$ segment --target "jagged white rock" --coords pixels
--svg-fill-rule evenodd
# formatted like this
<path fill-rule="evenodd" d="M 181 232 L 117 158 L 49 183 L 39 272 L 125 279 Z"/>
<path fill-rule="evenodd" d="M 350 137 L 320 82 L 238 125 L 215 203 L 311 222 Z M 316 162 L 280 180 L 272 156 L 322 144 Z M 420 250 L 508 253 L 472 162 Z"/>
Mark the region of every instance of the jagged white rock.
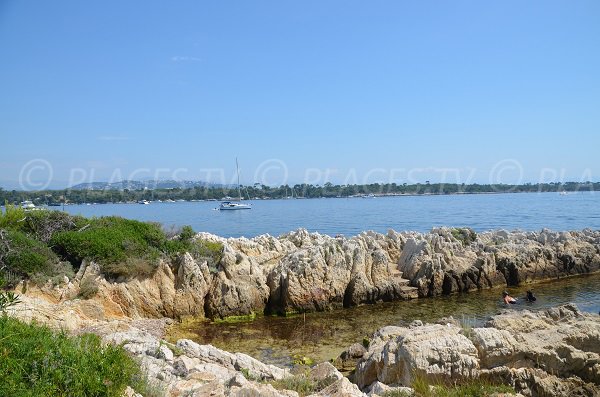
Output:
<path fill-rule="evenodd" d="M 411 386 L 414 375 L 451 380 L 476 378 L 481 376 L 512 385 L 525 395 L 545 395 L 552 396 L 573 395 L 600 396 L 600 320 L 600 316 L 582 313 L 574 305 L 564 305 L 559 307 L 536 312 L 524 311 L 507 311 L 490 319 L 485 327 L 471 329 L 466 335 L 462 328 L 450 323 L 446 325 L 413 323 L 410 327 L 384 327 L 374 334 L 368 350 L 356 366 L 355 382 L 368 393 L 376 386 L 376 382 Z"/>

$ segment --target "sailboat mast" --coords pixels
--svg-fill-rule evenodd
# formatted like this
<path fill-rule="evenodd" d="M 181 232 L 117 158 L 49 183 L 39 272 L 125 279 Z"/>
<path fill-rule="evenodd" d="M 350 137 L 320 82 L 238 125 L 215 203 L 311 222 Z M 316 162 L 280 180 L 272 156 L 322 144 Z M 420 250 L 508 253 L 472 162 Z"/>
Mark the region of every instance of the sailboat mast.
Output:
<path fill-rule="evenodd" d="M 239 201 L 241 201 L 241 194 L 240 181 L 239 166 L 238 162 L 238 158 L 236 156 L 236 168 L 237 172 L 238 188 L 238 193 Z"/>

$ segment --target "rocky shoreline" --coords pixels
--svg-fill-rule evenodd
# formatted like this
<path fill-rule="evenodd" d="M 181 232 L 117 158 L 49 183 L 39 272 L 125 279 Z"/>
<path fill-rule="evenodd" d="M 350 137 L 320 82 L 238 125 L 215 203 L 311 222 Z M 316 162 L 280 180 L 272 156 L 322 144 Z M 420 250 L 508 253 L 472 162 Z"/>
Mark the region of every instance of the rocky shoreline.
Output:
<path fill-rule="evenodd" d="M 363 390 L 384 389 L 390 384 L 410 386 L 416 377 L 423 377 L 430 380 L 461 381 L 477 378 L 483 378 L 509 385 L 526 396 L 600 396 L 600 316 L 581 313 L 574 305 L 564 305 L 559 307 L 537 312 L 516 312 L 508 310 L 493 317 L 481 328 L 465 329 L 451 319 L 442 320 L 437 324 L 426 324 L 416 321 L 408 327 L 385 327 L 376 332 L 367 350 L 358 362 L 354 376 L 355 383 Z"/>
<path fill-rule="evenodd" d="M 600 396 L 600 315 L 581 313 L 573 304 L 536 312 L 507 310 L 493 317 L 481 328 L 465 328 L 452 318 L 442 319 L 433 325 L 415 321 L 407 327 L 387 326 L 373 333 L 366 348 L 361 345 L 349 347 L 338 360 L 353 359 L 357 363 L 349 377 L 344 377 L 331 363 L 321 363 L 300 373 L 306 381 L 324 385 L 313 396 L 380 396 L 395 392 L 409 396 L 414 394 L 413 387 L 418 378 L 432 384 L 458 384 L 483 379 L 487 382 L 508 385 L 523 396 Z M 299 396 L 295 390 L 285 390 L 285 380 L 296 376 L 288 369 L 265 364 L 243 353 L 231 353 L 209 345 L 201 345 L 184 338 L 172 344 L 162 339 L 168 320 L 95 320 L 80 318 L 77 311 L 63 312 L 53 303 L 25 296 L 22 304 L 10 310 L 9 315 L 25 320 L 38 317 L 45 312 L 45 323 L 56 328 L 63 327 L 67 314 L 77 325 L 73 333 L 95 333 L 106 343 L 119 344 L 139 361 L 157 395 L 173 396 Z M 132 389 L 128 389 L 126 396 L 141 396 Z"/>
<path fill-rule="evenodd" d="M 205 233 L 198 233 L 195 238 L 221 243 L 224 249 L 216 267 L 209 268 L 208 263 L 185 254 L 171 262 L 162 260 L 152 276 L 109 281 L 100 272 L 100 266 L 84 262 L 74 280 L 69 280 L 59 289 L 45 288 L 42 292 L 57 301 L 67 301 L 80 294 L 82 281 L 96 285 L 97 293 L 86 304 L 88 310 L 95 305 L 100 317 L 163 318 L 178 319 L 187 316 L 215 318 L 261 314 L 283 314 L 327 310 L 371 303 L 442 295 L 501 286 L 510 286 L 600 271 L 600 231 L 589 230 L 565 232 L 516 232 L 496 231 L 476 234 L 468 229 L 439 228 L 427 233 L 389 231 L 386 235 L 368 231 L 352 237 L 334 237 L 308 232 L 302 229 L 277 237 L 266 235 L 253 238 L 223 238 Z"/>
<path fill-rule="evenodd" d="M 467 229 L 439 228 L 425 234 L 410 232 L 381 234 L 368 232 L 352 237 L 331 237 L 299 230 L 276 238 L 268 235 L 253 238 L 224 239 L 204 232 L 195 237 L 223 244 L 222 257 L 215 269 L 185 253 L 172 263 L 163 260 L 151 277 L 108 281 L 95 263 L 83 263 L 73 281 L 67 279 L 60 285 L 35 288 L 22 284 L 17 287 L 23 301 L 9 314 L 25 321 L 34 320 L 76 333 L 92 332 L 101 336 L 105 342 L 121 344 L 139 360 L 153 383 L 168 396 L 193 395 L 247 395 L 292 396 L 296 392 L 276 390 L 271 383 L 293 375 L 284 369 L 264 364 L 242 353 L 232 353 L 183 339 L 172 345 L 164 340 L 165 329 L 173 320 L 188 316 L 218 318 L 266 313 L 286 313 L 327 310 L 367 303 L 434 296 L 491 287 L 513 285 L 594 272 L 600 270 L 600 232 L 588 230 L 573 232 L 512 232 L 498 231 L 476 234 Z M 598 316 L 580 313 L 574 306 L 564 306 L 538 313 L 510 312 L 493 317 L 484 328 L 464 329 L 452 320 L 439 324 L 413 324 L 409 327 L 384 327 L 374 334 L 367 349 L 350 349 L 340 357 L 357 359 L 351 382 L 330 364 L 323 363 L 306 373 L 310 380 L 329 384 L 316 395 L 379 395 L 391 387 L 410 387 L 415 375 L 451 381 L 463 381 L 484 378 L 506 383 L 527 396 L 597 395 L 600 382 L 600 320 Z M 91 299 L 79 299 L 84 284 L 91 282 L 98 288 Z"/>

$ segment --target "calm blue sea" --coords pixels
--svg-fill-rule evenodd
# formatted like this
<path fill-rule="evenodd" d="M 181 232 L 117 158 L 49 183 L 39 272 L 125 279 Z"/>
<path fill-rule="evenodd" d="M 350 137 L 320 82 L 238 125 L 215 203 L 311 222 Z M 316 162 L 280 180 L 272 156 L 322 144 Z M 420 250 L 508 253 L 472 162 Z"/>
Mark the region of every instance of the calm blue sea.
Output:
<path fill-rule="evenodd" d="M 479 231 L 494 229 L 506 229 L 539 230 L 543 228 L 558 230 L 571 230 L 587 228 L 600 229 L 600 192 L 582 192 L 563 195 L 554 193 L 485 194 L 475 195 L 414 196 L 362 198 L 267 200 L 250 201 L 254 209 L 237 211 L 216 211 L 219 202 L 189 202 L 138 204 L 106 204 L 65 206 L 66 212 L 88 216 L 118 215 L 132 219 L 161 222 L 165 227 L 190 225 L 197 231 L 204 231 L 227 237 L 251 237 L 266 233 L 277 235 L 302 227 L 309 230 L 332 235 L 342 234 L 347 236 L 354 235 L 366 230 L 373 230 L 385 233 L 389 229 L 425 232 L 436 226 L 467 226 Z"/>

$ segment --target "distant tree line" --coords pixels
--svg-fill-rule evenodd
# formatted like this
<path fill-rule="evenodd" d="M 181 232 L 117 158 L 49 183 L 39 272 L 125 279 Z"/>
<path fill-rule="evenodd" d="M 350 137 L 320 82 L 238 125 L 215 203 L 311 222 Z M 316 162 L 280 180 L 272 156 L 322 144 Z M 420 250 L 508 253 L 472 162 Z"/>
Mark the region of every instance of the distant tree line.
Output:
<path fill-rule="evenodd" d="M 500 184 L 468 184 L 434 183 L 427 182 L 414 184 L 378 183 L 362 185 L 335 185 L 329 182 L 323 185 L 301 184 L 274 187 L 257 184 L 241 187 L 242 195 L 245 199 L 280 199 L 288 197 L 299 198 L 326 198 L 368 195 L 436 195 L 461 194 L 557 192 L 600 191 L 600 182 L 530 183 L 516 185 Z M 199 186 L 191 188 L 151 189 L 129 190 L 102 190 L 74 189 L 31 191 L 5 190 L 0 187 L 0 202 L 16 204 L 29 199 L 36 205 L 70 203 L 110 203 L 167 200 L 220 200 L 227 197 L 238 198 L 238 188 L 222 187 L 205 187 Z"/>

